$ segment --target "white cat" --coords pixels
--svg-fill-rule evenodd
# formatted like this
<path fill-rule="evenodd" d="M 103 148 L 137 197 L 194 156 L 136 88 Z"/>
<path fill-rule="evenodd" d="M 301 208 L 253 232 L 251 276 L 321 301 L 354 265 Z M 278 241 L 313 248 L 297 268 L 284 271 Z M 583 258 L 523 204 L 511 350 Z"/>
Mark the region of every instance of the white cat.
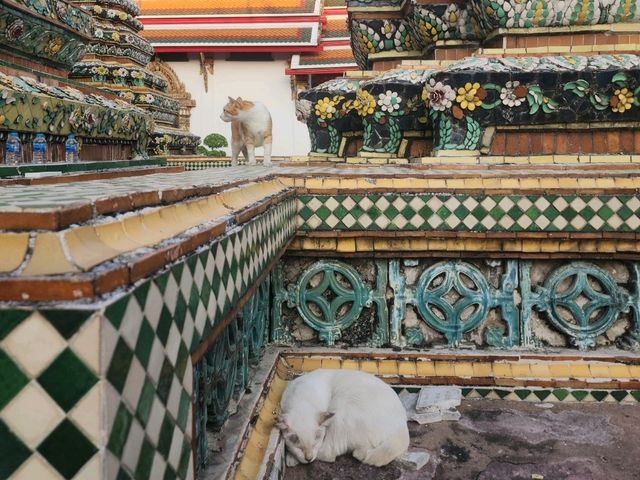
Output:
<path fill-rule="evenodd" d="M 232 136 L 231 144 L 232 152 L 232 164 L 236 165 L 240 151 L 251 165 L 256 165 L 255 147 L 264 146 L 264 165 L 271 165 L 272 139 L 272 120 L 269 112 L 265 105 L 260 102 L 245 101 L 240 96 L 236 99 L 229 97 L 229 102 L 225 106 L 220 117 L 224 122 L 231 122 Z"/>
<path fill-rule="evenodd" d="M 292 381 L 284 392 L 281 403 L 281 413 L 278 418 L 277 427 L 281 429 L 289 454 L 287 464 L 292 466 L 298 463 L 310 463 L 316 459 L 327 462 L 334 462 L 337 456 L 349 453 L 362 462 L 374 466 L 384 466 L 405 453 L 409 445 L 409 436 L 405 409 L 394 391 L 381 380 L 370 374 L 358 371 L 319 369 Z"/>

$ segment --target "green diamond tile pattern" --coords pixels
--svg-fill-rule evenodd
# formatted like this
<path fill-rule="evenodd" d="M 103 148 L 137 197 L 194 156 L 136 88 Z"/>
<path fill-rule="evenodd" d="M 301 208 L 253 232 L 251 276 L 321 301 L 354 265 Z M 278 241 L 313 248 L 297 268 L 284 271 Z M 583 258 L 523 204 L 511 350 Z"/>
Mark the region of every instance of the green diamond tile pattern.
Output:
<path fill-rule="evenodd" d="M 453 194 L 404 194 L 300 195 L 297 200 L 297 225 L 300 230 L 341 231 L 452 231 L 475 232 L 640 232 L 640 195 L 475 195 Z"/>
<path fill-rule="evenodd" d="M 560 388 L 531 388 L 527 389 L 517 388 L 502 388 L 498 389 L 490 388 L 464 388 L 462 391 L 464 397 L 470 399 L 498 399 L 535 402 L 566 402 L 596 403 L 600 402 L 611 403 L 615 403 L 636 404 L 640 402 L 640 391 L 634 390 L 576 390 Z"/>
<path fill-rule="evenodd" d="M 258 217 L 228 232 L 226 236 L 201 249 L 167 271 L 140 285 L 131 293 L 106 308 L 102 334 L 106 358 L 103 368 L 107 381 L 108 398 L 120 405 L 108 420 L 109 436 L 106 450 L 117 460 L 124 478 L 149 478 L 151 470 L 158 478 L 193 478 L 193 462 L 191 453 L 193 374 L 189 354 L 233 308 L 295 232 L 295 200 L 287 199 Z M 161 458 L 154 462 L 151 452 L 157 453 Z"/>
<path fill-rule="evenodd" d="M 99 346 L 99 338 L 95 325 L 100 322 L 99 316 L 91 317 L 90 311 L 59 310 L 49 309 L 37 311 L 20 310 L 3 311 L 0 334 L 0 421 L 0 478 L 9 478 L 26 463 L 37 464 L 50 471 L 48 478 L 71 478 L 85 466 L 99 448 L 83 431 L 92 434 L 93 419 L 87 419 L 86 406 L 82 404 L 85 396 L 98 381 L 96 367 L 91 358 Z M 36 428 L 26 428 L 28 413 L 22 400 L 38 410 L 33 415 L 41 424 Z M 33 456 L 36 450 L 45 461 Z"/>

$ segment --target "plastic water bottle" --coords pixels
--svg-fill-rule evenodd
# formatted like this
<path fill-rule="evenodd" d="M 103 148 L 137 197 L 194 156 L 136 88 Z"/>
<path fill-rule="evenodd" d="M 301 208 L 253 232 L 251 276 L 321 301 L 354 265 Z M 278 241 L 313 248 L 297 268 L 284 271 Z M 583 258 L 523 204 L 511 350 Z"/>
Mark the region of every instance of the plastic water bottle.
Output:
<path fill-rule="evenodd" d="M 69 134 L 67 138 L 65 145 L 65 161 L 68 163 L 74 163 L 79 161 L 78 150 L 78 146 L 79 148 L 78 142 L 73 134 Z"/>
<path fill-rule="evenodd" d="M 44 134 L 38 133 L 33 141 L 32 158 L 32 162 L 35 164 L 41 164 L 46 162 L 47 158 L 47 143 Z"/>
<path fill-rule="evenodd" d="M 8 135 L 5 147 L 5 154 L 4 159 L 6 165 L 16 165 L 22 162 L 22 156 L 23 154 L 21 141 L 17 132 L 12 132 Z"/>

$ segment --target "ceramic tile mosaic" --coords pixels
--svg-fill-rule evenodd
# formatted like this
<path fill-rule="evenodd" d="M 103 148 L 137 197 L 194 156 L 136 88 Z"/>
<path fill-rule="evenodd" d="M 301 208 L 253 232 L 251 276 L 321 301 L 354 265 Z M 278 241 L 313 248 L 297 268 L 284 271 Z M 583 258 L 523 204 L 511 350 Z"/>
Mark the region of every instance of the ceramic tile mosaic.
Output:
<path fill-rule="evenodd" d="M 0 331 L 0 467 L 0 477 L 13 479 L 90 478 L 100 460 L 99 448 L 102 442 L 102 434 L 100 422 L 103 394 L 99 360 L 100 344 L 99 329 L 103 318 L 100 313 L 89 310 L 15 310 L 2 313 L 2 327 Z"/>
<path fill-rule="evenodd" d="M 193 478 L 192 435 L 192 369 L 190 355 L 232 309 L 287 243 L 295 228 L 295 200 L 287 199 L 246 223 L 229 230 L 226 235 L 184 259 L 167 271 L 141 283 L 132 291 L 120 296 L 104 308 L 99 304 L 80 310 L 3 310 L 0 328 L 0 451 L 0 478 L 83 478 L 88 479 L 103 478 Z"/>
<path fill-rule="evenodd" d="M 640 195 L 460 195 L 449 194 L 433 195 L 397 194 L 354 194 L 350 195 L 299 195 L 298 200 L 298 228 L 302 230 L 341 231 L 425 231 L 530 232 L 633 232 L 640 231 Z"/>

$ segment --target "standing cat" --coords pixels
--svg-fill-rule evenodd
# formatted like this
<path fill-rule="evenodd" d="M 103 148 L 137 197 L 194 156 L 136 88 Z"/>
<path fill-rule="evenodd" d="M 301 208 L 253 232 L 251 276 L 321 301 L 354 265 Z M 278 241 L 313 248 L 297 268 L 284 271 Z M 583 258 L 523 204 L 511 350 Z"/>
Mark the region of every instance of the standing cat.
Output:
<path fill-rule="evenodd" d="M 238 156 L 241 151 L 250 165 L 256 165 L 255 147 L 264 146 L 264 165 L 271 165 L 272 137 L 272 120 L 268 109 L 260 102 L 245 101 L 240 96 L 236 99 L 229 97 L 229 101 L 224 108 L 220 118 L 226 122 L 231 122 L 232 138 L 231 144 L 232 150 L 232 164 L 237 165 Z"/>
<path fill-rule="evenodd" d="M 349 453 L 364 463 L 375 466 L 386 465 L 404 453 L 409 445 L 409 436 L 405 409 L 394 391 L 381 380 L 370 374 L 358 371 L 319 369 L 292 381 L 284 392 L 281 403 L 281 411 L 276 426 L 281 429 L 289 454 L 286 463 L 290 466 L 299 463 L 309 463 L 317 459 L 328 462 L 334 462 L 337 456 Z"/>

